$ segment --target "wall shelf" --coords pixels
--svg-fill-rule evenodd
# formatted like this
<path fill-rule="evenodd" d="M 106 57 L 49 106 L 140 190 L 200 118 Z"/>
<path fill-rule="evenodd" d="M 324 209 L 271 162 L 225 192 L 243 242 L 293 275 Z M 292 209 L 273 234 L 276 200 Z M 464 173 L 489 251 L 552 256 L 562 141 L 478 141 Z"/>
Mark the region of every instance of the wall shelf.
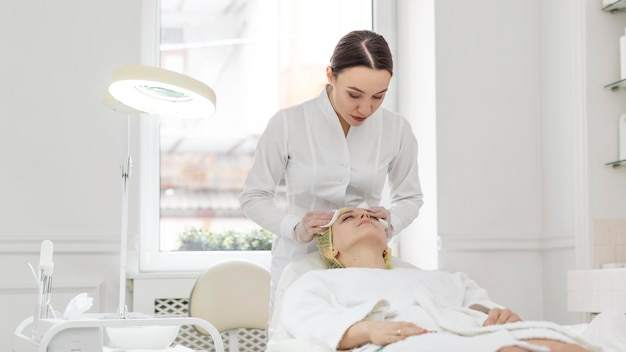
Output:
<path fill-rule="evenodd" d="M 626 0 L 614 0 L 604 6 L 605 0 L 602 1 L 603 5 L 602 10 L 613 14 L 619 12 L 626 12 Z M 605 85 L 604 88 L 608 88 L 612 91 L 616 91 L 621 88 L 626 90 L 626 78 L 621 79 Z M 615 169 L 623 164 L 626 164 L 626 160 L 618 160 L 606 163 L 605 162 L 605 166 L 610 166 Z"/>
<path fill-rule="evenodd" d="M 606 166 L 610 166 L 614 168 L 621 166 L 622 164 L 626 164 L 626 160 L 618 160 L 616 161 L 605 163 Z"/>
<path fill-rule="evenodd" d="M 603 6 L 602 10 L 605 11 L 613 13 L 618 12 L 626 12 L 626 0 L 617 0 L 605 6 Z"/>
<path fill-rule="evenodd" d="M 619 89 L 622 88 L 626 88 L 626 79 L 620 79 L 620 80 L 607 84 L 603 87 L 610 89 L 614 91 Z"/>

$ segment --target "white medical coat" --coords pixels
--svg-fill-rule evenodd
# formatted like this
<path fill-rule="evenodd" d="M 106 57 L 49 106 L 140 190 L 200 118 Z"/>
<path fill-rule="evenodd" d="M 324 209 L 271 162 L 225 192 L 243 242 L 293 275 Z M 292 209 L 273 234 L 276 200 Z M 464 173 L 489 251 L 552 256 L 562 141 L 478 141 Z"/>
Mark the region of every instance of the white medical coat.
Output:
<path fill-rule="evenodd" d="M 283 268 L 294 259 L 316 250 L 315 240 L 305 245 L 296 241 L 292 237 L 293 228 L 308 210 L 329 211 L 345 206 L 355 207 L 365 203 L 369 207 L 380 205 L 383 188 L 387 176 L 390 190 L 390 204 L 391 222 L 395 233 L 401 231 L 415 219 L 423 202 L 418 174 L 417 155 L 417 142 L 410 125 L 404 117 L 381 107 L 360 126 L 350 128 L 346 137 L 325 89 L 318 97 L 297 105 L 278 111 L 270 120 L 258 143 L 253 164 L 246 179 L 240 198 L 241 207 L 245 215 L 262 227 L 276 235 L 272 250 L 272 283 L 275 288 Z M 278 204 L 275 199 L 276 187 L 284 176 L 286 185 L 286 204 Z"/>

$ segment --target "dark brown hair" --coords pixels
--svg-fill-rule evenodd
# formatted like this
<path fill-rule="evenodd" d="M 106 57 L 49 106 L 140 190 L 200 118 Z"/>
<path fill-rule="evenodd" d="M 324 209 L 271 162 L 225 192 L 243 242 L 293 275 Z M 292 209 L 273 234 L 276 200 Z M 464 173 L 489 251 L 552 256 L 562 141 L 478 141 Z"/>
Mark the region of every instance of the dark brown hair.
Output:
<path fill-rule="evenodd" d="M 357 30 L 349 33 L 341 38 L 335 48 L 330 61 L 330 66 L 335 77 L 344 70 L 352 67 L 363 66 L 377 70 L 386 70 L 393 76 L 393 61 L 390 49 L 384 37 L 370 30 Z"/>

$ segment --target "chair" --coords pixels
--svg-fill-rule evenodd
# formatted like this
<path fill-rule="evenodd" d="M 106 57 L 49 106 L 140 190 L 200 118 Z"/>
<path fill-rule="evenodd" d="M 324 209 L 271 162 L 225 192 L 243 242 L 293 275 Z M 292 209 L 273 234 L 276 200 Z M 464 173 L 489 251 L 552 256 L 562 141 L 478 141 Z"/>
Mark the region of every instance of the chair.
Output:
<path fill-rule="evenodd" d="M 229 259 L 218 262 L 200 274 L 195 283 L 190 295 L 188 311 L 190 316 L 204 319 L 214 325 L 223 336 L 226 350 L 232 352 L 243 352 L 264 351 L 267 342 L 266 331 L 269 317 L 270 287 L 270 272 L 268 268 L 249 260 L 239 259 Z M 207 335 L 206 331 L 199 327 L 195 327 L 198 332 Z"/>

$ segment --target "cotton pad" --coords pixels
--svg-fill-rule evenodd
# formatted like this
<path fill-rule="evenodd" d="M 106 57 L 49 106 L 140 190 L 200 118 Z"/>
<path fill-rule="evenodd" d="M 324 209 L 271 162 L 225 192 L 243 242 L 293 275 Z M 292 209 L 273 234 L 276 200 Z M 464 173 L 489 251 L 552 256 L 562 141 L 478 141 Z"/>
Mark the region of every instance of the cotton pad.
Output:
<path fill-rule="evenodd" d="M 325 225 L 320 226 L 320 227 L 325 228 L 327 228 L 333 225 L 337 219 L 339 215 L 340 211 L 341 210 L 337 209 L 333 211 L 333 215 L 330 221 Z"/>
<path fill-rule="evenodd" d="M 325 225 L 320 226 L 320 227 L 325 228 L 327 228 L 333 225 L 336 221 L 340 213 L 340 209 L 337 209 L 333 211 L 333 215 L 330 221 Z M 382 219 L 379 219 L 379 221 L 383 226 L 386 229 L 390 228 L 389 227 L 388 222 Z"/>

